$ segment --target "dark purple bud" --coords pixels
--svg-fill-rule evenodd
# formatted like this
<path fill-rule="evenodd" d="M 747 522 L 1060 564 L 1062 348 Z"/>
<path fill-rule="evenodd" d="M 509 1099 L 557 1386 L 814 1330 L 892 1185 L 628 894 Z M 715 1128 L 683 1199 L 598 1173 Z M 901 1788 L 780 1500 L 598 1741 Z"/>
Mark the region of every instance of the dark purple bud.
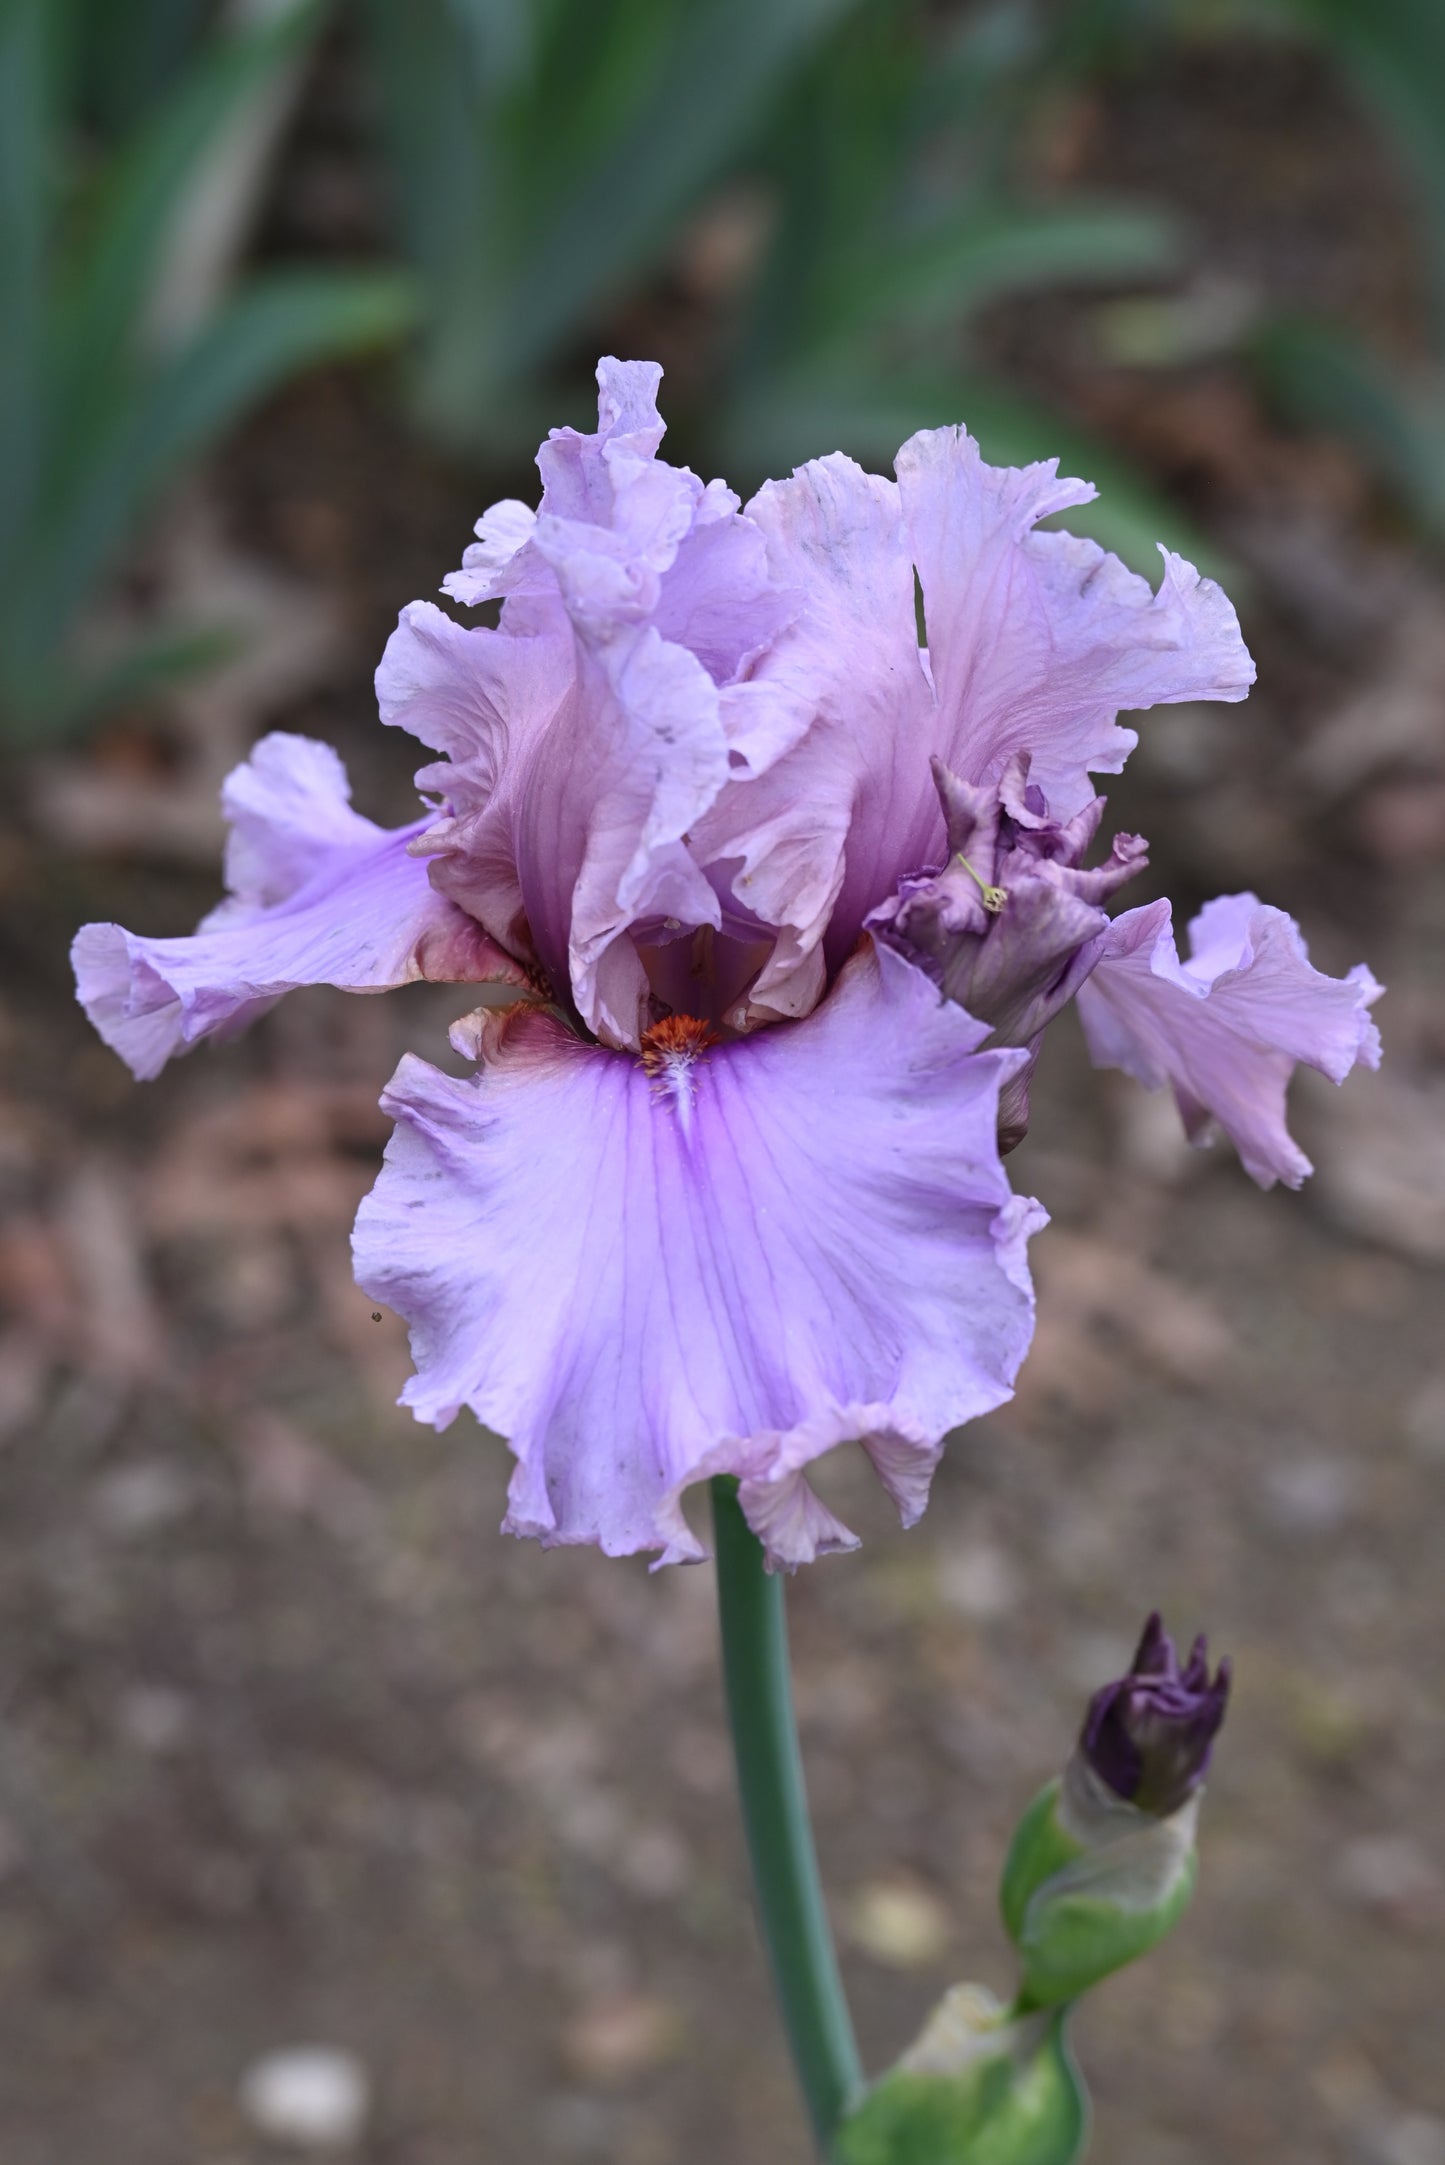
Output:
<path fill-rule="evenodd" d="M 1182 1671 L 1173 1644 L 1157 1612 L 1148 1618 L 1129 1675 L 1097 1691 L 1090 1704 L 1081 1736 L 1081 1753 L 1096 1773 L 1119 1797 L 1156 1816 L 1167 1817 L 1179 1809 L 1204 1779 L 1214 1739 L 1224 1719 L 1231 1679 L 1230 1662 L 1223 1658 L 1211 1680 L 1206 1639 L 1198 1636 Z"/>

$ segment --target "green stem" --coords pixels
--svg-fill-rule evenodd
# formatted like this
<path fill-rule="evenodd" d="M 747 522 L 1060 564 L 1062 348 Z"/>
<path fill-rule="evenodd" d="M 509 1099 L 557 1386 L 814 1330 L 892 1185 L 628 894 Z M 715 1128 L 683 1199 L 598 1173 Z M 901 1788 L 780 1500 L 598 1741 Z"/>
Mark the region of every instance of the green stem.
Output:
<path fill-rule="evenodd" d="M 819 2149 L 824 2156 L 844 2112 L 861 2090 L 863 2079 L 829 1928 L 812 1835 L 792 1702 L 782 1577 L 765 1572 L 762 1549 L 743 1516 L 734 1479 L 718 1476 L 712 1486 L 724 1676 L 741 1803 L 759 1916 L 771 1961 L 777 1997 Z"/>

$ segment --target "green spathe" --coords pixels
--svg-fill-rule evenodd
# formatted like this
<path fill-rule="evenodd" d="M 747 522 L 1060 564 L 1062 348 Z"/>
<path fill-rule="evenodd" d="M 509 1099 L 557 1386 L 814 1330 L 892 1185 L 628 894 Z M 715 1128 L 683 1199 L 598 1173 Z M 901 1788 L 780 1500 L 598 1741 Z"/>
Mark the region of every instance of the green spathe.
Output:
<path fill-rule="evenodd" d="M 978 1986 L 957 1986 L 944 1997 L 916 2044 L 867 2094 L 839 2130 L 833 2154 L 837 2165 L 1069 2165 L 1081 2152 L 1088 2126 L 1087 2100 L 1065 2039 L 1063 2010 L 1015 2017 Z"/>
<path fill-rule="evenodd" d="M 1201 1791 L 1168 1818 L 1158 1818 L 1117 1797 L 1079 1754 L 1074 1757 L 1061 1781 L 1050 1784 L 1035 1800 L 1018 1827 L 1003 1874 L 1001 1903 L 1005 1924 L 1021 1957 L 1023 1972 L 1018 2007 L 1039 2009 L 1062 2005 L 1155 1945 L 1173 1927 L 1189 1901 L 1196 1875 L 1195 1831 Z"/>

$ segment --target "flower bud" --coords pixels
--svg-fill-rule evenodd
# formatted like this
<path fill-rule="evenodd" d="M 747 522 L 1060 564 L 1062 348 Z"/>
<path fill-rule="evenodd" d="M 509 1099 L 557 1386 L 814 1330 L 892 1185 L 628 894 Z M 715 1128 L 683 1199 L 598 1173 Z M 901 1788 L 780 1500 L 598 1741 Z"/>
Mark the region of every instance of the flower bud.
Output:
<path fill-rule="evenodd" d="M 1004 1920 L 1024 1963 L 1019 2007 L 1048 2007 L 1064 2003 L 1152 1946 L 1170 1930 L 1189 1900 L 1196 1872 L 1195 1833 L 1204 1774 L 1227 1701 L 1230 1673 L 1226 1662 L 1210 1680 L 1205 1642 L 1198 1640 L 1183 1672 L 1157 1615 L 1149 1618 L 1130 1674 L 1095 1694 L 1065 1776 L 1042 1791 L 1019 1825 L 1005 1868 L 1001 1892 Z"/>
<path fill-rule="evenodd" d="M 837 2165 L 1001 2165 L 1069 2165 L 1081 2152 L 1087 2130 L 1088 2103 L 1065 2039 L 1061 2012 L 1042 2012 L 1018 2017 L 978 1986 L 959 1985 L 944 1996 L 920 2036 L 898 2064 L 866 2093 L 838 2131 L 832 2153 Z"/>
<path fill-rule="evenodd" d="M 1227 1705 L 1232 1670 L 1227 1659 L 1221 1661 L 1214 1679 L 1210 1679 L 1204 1635 L 1197 1638 L 1182 1672 L 1172 1643 L 1157 1612 L 1148 1619 L 1128 1676 L 1097 1691 L 1090 1703 L 1079 1746 L 1092 1768 L 1115 1794 L 1143 1810 L 1165 1818 L 1180 1808 L 1202 1782 Z"/>

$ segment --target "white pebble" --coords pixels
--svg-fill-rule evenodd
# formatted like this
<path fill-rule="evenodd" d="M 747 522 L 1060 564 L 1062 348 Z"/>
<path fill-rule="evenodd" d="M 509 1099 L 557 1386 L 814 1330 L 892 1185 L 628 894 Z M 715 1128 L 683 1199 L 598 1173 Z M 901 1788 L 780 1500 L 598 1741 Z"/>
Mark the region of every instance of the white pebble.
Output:
<path fill-rule="evenodd" d="M 356 2143 L 363 2131 L 370 2106 L 370 2084 L 364 2067 L 354 2055 L 333 2047 L 309 2046 L 284 2049 L 265 2055 L 246 2071 L 238 2088 L 242 2111 L 257 2132 L 270 2139 L 316 2150 L 342 2150 Z"/>

